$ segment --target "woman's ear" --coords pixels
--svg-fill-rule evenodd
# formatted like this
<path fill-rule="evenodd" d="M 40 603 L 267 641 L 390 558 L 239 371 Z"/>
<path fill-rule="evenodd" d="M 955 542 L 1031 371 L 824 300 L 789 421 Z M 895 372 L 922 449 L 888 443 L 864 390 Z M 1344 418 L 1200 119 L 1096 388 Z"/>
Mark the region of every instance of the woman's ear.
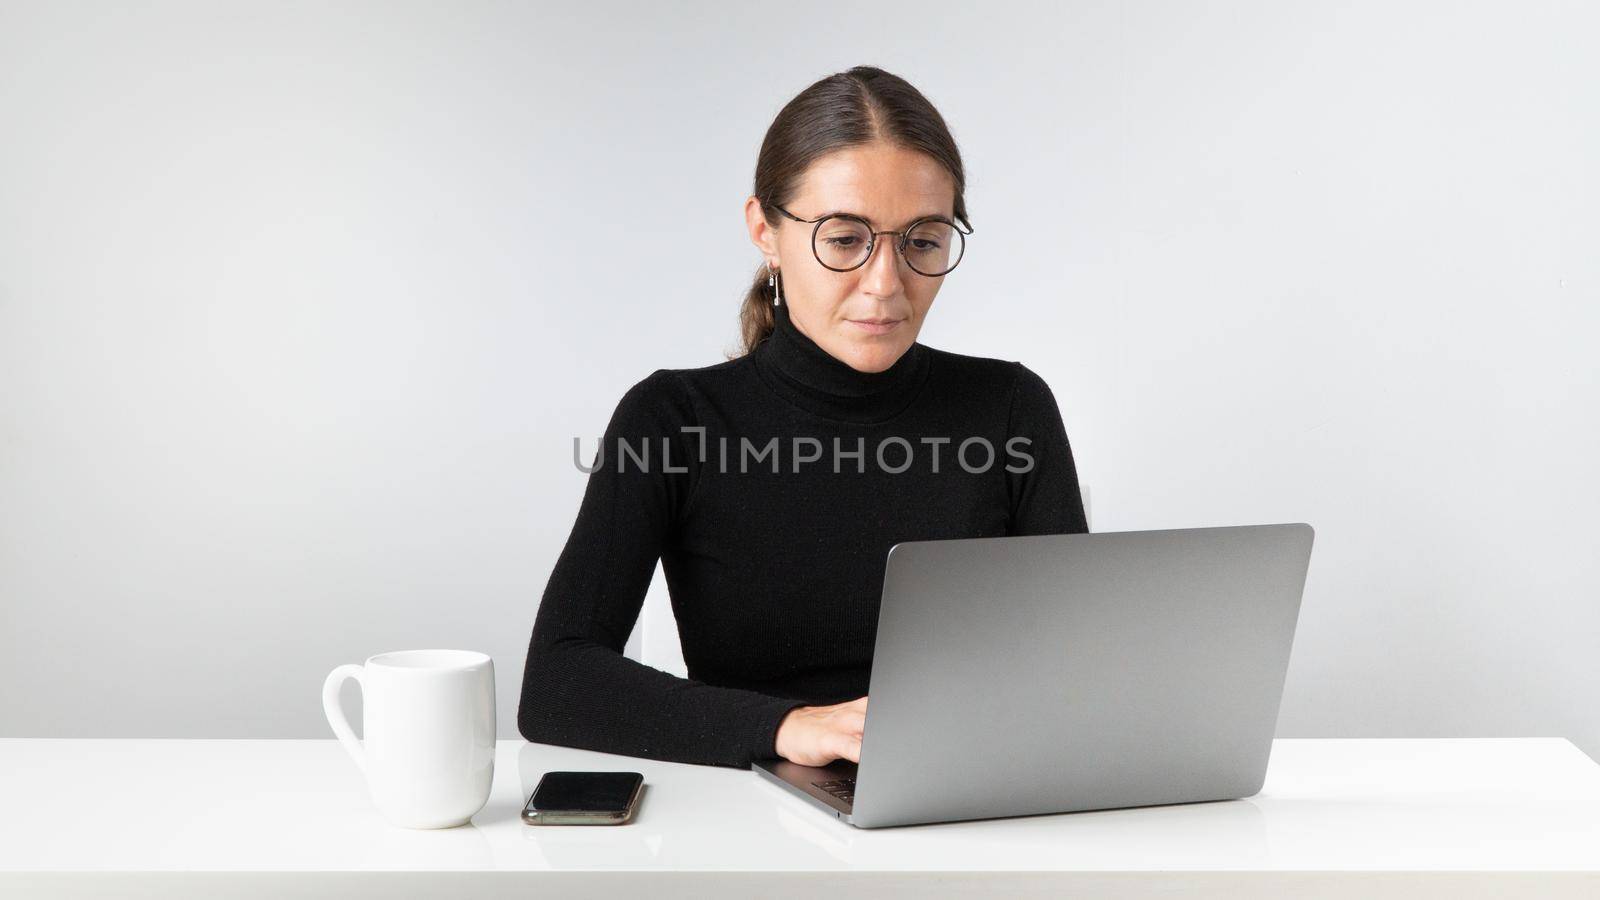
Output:
<path fill-rule="evenodd" d="M 744 209 L 747 227 L 751 241 L 762 253 L 768 266 L 773 269 L 780 269 L 780 256 L 778 251 L 776 230 L 766 220 L 760 200 L 753 195 L 747 199 Z"/>

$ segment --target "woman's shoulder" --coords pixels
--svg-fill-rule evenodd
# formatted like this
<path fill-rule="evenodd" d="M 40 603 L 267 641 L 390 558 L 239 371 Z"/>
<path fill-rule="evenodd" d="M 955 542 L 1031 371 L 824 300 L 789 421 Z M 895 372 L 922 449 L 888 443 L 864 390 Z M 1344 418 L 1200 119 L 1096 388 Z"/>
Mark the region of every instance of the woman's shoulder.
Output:
<path fill-rule="evenodd" d="M 612 415 L 611 428 L 623 432 L 675 433 L 684 424 L 693 424 L 695 416 L 694 403 L 679 375 L 680 369 L 657 368 L 636 380 L 626 388 L 616 403 Z"/>
<path fill-rule="evenodd" d="M 1059 420 L 1059 402 L 1048 383 L 1040 374 L 1021 361 L 962 354 L 944 350 L 934 350 L 936 371 L 941 371 L 939 390 L 1001 412 L 1009 429 L 1033 427 L 1038 423 Z"/>
<path fill-rule="evenodd" d="M 696 424 L 698 399 L 717 393 L 717 388 L 723 386 L 741 391 L 740 380 L 751 377 L 748 373 L 749 366 L 746 356 L 722 362 L 696 367 L 660 367 L 639 378 L 628 387 L 617 404 L 617 415 L 631 418 L 647 416 L 661 425 L 679 426 Z"/>
<path fill-rule="evenodd" d="M 1049 388 L 1039 375 L 1020 361 L 958 353 L 930 346 L 926 347 L 933 359 L 935 372 L 948 383 L 968 385 L 973 390 L 1009 397 L 1017 391 L 1036 391 Z"/>
<path fill-rule="evenodd" d="M 629 389 L 628 394 L 659 401 L 686 397 L 705 386 L 749 377 L 746 373 L 750 367 L 747 356 L 696 367 L 668 367 L 656 368 L 633 384 Z"/>

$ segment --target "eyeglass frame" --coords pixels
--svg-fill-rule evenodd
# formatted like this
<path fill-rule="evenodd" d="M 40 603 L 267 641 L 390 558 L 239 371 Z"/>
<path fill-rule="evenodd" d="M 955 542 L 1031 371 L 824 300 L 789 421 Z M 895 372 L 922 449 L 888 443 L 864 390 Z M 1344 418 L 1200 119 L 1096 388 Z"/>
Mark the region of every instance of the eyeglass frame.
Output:
<path fill-rule="evenodd" d="M 898 254 L 912 271 L 924 277 L 943 277 L 955 268 L 964 256 L 964 237 L 974 232 L 970 222 L 964 231 L 960 225 L 941 214 L 920 217 L 901 230 L 874 231 L 871 222 L 864 217 L 852 213 L 834 212 L 815 219 L 801 219 L 774 202 L 769 204 L 791 220 L 805 224 L 814 224 L 811 240 L 814 258 L 828 270 L 836 272 L 848 272 L 861 268 L 870 260 L 876 248 L 876 237 L 881 234 L 899 235 L 893 246 Z M 949 225 L 962 236 L 962 254 L 950 268 L 937 275 L 929 275 L 916 269 L 905 255 L 904 248 L 909 238 L 909 232 L 919 225 L 929 221 L 936 221 Z M 861 262 L 847 269 L 837 269 L 822 261 L 816 247 L 816 239 L 821 223 L 831 218 L 847 218 L 862 223 L 869 232 L 869 240 L 866 252 Z"/>

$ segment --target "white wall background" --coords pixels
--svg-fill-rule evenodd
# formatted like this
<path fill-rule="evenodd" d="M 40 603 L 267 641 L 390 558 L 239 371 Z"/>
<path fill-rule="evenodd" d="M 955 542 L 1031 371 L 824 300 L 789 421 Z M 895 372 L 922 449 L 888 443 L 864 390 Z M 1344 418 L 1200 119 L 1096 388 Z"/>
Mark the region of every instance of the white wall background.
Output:
<path fill-rule="evenodd" d="M 502 738 L 514 736 L 517 690 L 536 605 L 583 494 L 570 438 L 597 438 L 622 391 L 657 367 L 709 365 L 733 346 L 738 298 L 758 262 L 740 216 L 762 133 L 780 106 L 814 79 L 862 62 L 886 67 L 919 85 L 949 119 L 970 168 L 971 252 L 942 293 L 921 339 L 949 350 L 1026 361 L 1055 388 L 1094 507 L 1096 531 L 1308 520 L 1319 534 L 1282 710 L 1281 736 L 1566 736 L 1600 756 L 1600 570 L 1595 561 L 1598 312 L 1600 8 L 1587 3 L 1183 3 L 858 5 L 842 16 L 755 5 L 3 3 L 0 21 L 0 736 L 330 737 L 318 697 L 327 670 L 384 650 L 436 646 L 482 649 L 496 658 Z"/>

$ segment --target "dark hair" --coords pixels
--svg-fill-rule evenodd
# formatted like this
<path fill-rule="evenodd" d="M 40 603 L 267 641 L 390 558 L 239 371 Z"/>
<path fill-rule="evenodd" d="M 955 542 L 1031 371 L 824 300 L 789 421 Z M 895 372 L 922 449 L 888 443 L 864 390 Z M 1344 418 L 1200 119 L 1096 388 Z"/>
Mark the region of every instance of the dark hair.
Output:
<path fill-rule="evenodd" d="M 777 228 L 779 215 L 772 205 L 787 205 L 799 188 L 802 175 L 816 159 L 834 151 L 881 141 L 927 154 L 949 171 L 955 183 L 954 217 L 970 230 L 964 200 L 965 176 L 959 150 L 940 113 L 916 88 L 902 78 L 874 66 L 858 66 L 816 81 L 788 102 L 778 113 L 766 133 L 757 161 L 753 191 L 769 224 Z M 739 311 L 742 352 L 730 358 L 749 353 L 773 332 L 773 288 L 768 286 L 767 267 L 762 263 Z"/>

